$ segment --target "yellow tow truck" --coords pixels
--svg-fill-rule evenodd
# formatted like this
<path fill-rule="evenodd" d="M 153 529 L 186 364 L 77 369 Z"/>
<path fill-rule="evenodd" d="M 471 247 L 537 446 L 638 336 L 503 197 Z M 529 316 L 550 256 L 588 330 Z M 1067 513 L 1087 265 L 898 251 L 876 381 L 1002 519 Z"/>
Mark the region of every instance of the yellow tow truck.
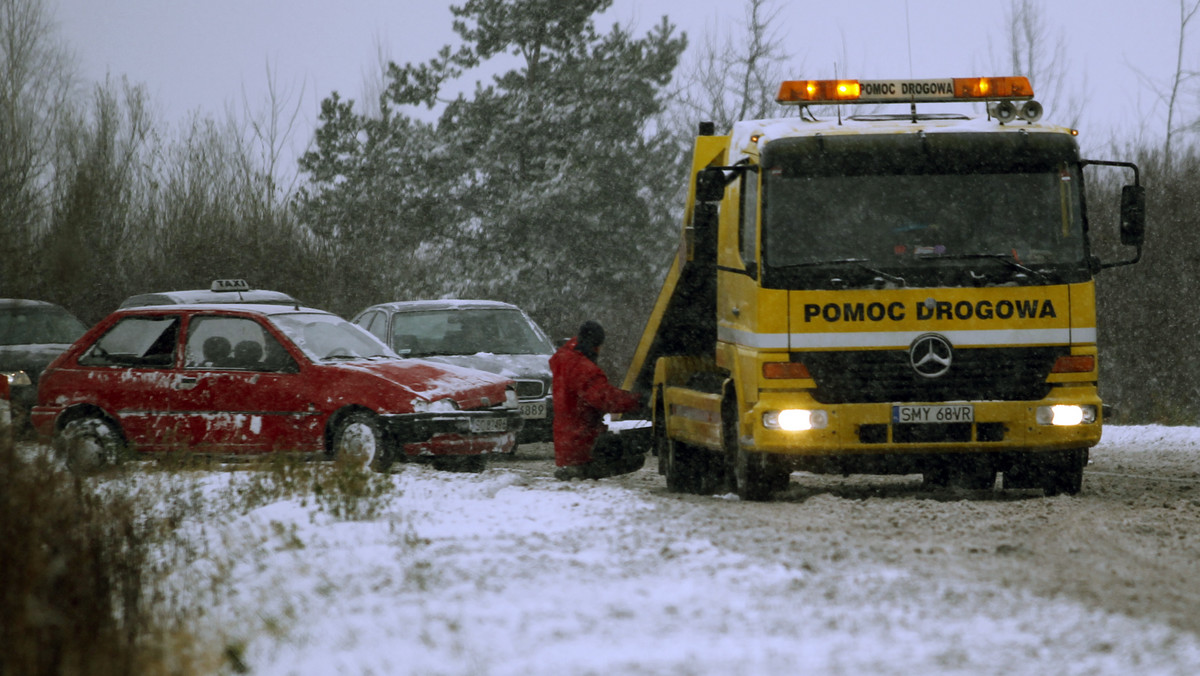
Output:
<path fill-rule="evenodd" d="M 1039 122 L 1042 112 L 1025 77 L 973 77 L 921 80 L 815 80 L 783 82 L 777 101 L 799 107 L 795 117 L 737 122 L 724 137 L 704 122 L 695 143 L 681 242 L 625 378 L 624 388 L 648 394 L 654 453 L 670 490 L 697 494 L 733 490 L 743 499 L 762 500 L 787 486 L 792 470 L 873 474 L 918 473 L 932 487 L 992 488 L 1001 472 L 1004 488 L 1043 489 L 1046 495 L 1079 493 L 1088 450 L 1100 440 L 1104 409 L 1097 390 L 1098 360 L 1094 277 L 1101 269 L 1138 261 L 1144 237 L 1145 192 L 1134 163 L 1081 159 L 1074 130 Z M 1137 253 L 1104 263 L 1092 250 L 1083 180 L 1087 165 L 1103 165 L 1133 176 L 1121 191 L 1120 242 Z M 931 104 L 969 104 L 964 112 L 927 112 Z M 865 104 L 871 112 L 843 116 L 843 108 Z M 876 112 L 899 102 L 899 112 Z"/>

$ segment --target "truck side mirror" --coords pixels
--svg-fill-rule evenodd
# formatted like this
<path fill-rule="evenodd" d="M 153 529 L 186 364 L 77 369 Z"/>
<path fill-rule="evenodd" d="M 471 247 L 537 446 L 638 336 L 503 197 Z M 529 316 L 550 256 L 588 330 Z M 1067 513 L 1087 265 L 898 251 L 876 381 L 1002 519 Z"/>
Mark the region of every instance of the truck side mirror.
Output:
<path fill-rule="evenodd" d="M 1145 222 L 1145 187 L 1140 185 L 1127 185 L 1123 187 L 1121 198 L 1120 225 L 1120 237 L 1122 245 L 1141 246 L 1144 240 Z"/>
<path fill-rule="evenodd" d="M 700 202 L 720 202 L 724 197 L 727 181 L 725 173 L 722 169 L 714 168 L 707 168 L 698 172 L 696 176 L 696 200 Z"/>

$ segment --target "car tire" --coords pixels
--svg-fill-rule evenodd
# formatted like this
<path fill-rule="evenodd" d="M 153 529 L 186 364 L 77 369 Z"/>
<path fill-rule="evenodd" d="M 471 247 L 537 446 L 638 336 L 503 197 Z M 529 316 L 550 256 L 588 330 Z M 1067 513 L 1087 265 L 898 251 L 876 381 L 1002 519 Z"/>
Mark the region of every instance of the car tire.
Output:
<path fill-rule="evenodd" d="M 358 410 L 346 416 L 339 422 L 333 437 L 332 459 L 347 461 L 362 467 L 367 467 L 378 472 L 386 472 L 392 464 L 392 453 L 386 445 L 376 415 Z"/>
<path fill-rule="evenodd" d="M 125 447 L 124 439 L 119 429 L 106 419 L 94 416 L 71 420 L 56 433 L 53 443 L 55 451 L 72 473 L 83 475 L 94 473 L 104 468 L 117 465 L 123 458 Z"/>

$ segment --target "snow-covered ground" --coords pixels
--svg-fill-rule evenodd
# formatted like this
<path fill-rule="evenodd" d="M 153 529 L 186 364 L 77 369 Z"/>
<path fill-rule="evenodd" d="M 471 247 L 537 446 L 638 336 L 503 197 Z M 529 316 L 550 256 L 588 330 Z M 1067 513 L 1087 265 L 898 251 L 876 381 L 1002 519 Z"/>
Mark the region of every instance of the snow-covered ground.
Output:
<path fill-rule="evenodd" d="M 920 488 L 919 477 L 823 477 L 796 473 L 787 492 L 771 503 L 745 503 L 732 496 L 687 496 L 668 493 L 652 466 L 618 479 L 565 483 L 552 480 L 549 446 L 525 446 L 516 459 L 496 462 L 483 474 L 457 474 L 406 465 L 387 478 L 395 488 L 377 503 L 378 515 L 362 520 L 336 519 L 313 503 L 277 502 L 251 510 L 223 510 L 215 502 L 181 528 L 189 553 L 166 581 L 178 596 L 206 608 L 193 629 L 202 640 L 230 646 L 253 674 L 573 675 L 830 674 L 1200 674 L 1200 489 L 1200 429 L 1128 426 L 1107 429 L 1077 497 L 998 491 L 929 493 Z M 197 495 L 228 495 L 247 472 L 191 473 Z"/>

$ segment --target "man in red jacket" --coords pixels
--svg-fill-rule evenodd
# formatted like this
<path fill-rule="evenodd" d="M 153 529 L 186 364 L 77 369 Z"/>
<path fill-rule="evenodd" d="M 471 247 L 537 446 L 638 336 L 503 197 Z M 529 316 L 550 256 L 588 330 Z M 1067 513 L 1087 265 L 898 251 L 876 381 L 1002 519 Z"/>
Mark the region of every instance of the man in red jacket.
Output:
<path fill-rule="evenodd" d="M 640 408 L 640 397 L 611 385 L 596 361 L 606 334 L 599 323 L 588 320 L 580 327 L 578 335 L 560 347 L 550 360 L 554 411 L 553 432 L 557 470 L 555 477 L 564 480 L 579 478 L 599 478 L 636 471 L 645 463 L 644 452 L 627 446 L 618 435 L 606 431 L 603 414 L 629 412 Z"/>

